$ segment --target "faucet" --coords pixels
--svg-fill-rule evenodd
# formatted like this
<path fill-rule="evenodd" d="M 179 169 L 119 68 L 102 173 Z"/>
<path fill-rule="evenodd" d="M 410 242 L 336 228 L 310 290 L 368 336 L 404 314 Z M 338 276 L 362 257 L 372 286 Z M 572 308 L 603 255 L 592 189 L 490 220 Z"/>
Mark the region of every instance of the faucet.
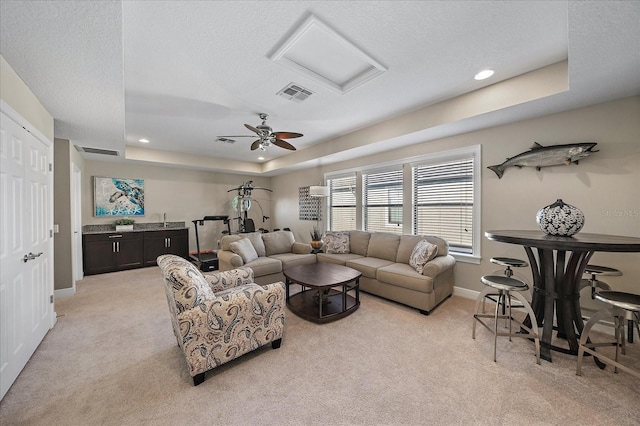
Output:
<path fill-rule="evenodd" d="M 166 213 L 163 213 L 163 227 L 166 228 L 167 226 Z"/>

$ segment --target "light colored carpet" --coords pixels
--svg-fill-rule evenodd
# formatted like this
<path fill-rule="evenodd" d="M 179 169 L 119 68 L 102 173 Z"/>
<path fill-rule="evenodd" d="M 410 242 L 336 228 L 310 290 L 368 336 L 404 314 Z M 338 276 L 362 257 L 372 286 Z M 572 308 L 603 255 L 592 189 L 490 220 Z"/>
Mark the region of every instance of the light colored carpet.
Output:
<path fill-rule="evenodd" d="M 204 384 L 194 388 L 171 328 L 159 267 L 155 267 L 88 277 L 78 284 L 76 296 L 57 302 L 58 324 L 51 330 L 0 405 L 1 425 L 197 425 L 426 425 L 507 425 L 516 424 L 555 425 L 638 425 L 640 420 L 640 381 L 629 374 L 600 370 L 587 358 L 582 377 L 575 376 L 576 357 L 553 352 L 554 362 L 536 365 L 531 341 L 499 339 L 498 363 L 492 361 L 492 335 L 479 327 L 476 341 L 471 338 L 473 301 L 458 297 L 449 298 L 429 316 L 420 315 L 416 310 L 363 293 L 361 308 L 351 316 L 323 326 L 304 321 L 288 311 L 284 339 L 280 349 L 263 348 L 208 373 Z M 630 346 L 625 360 L 640 369 L 640 342 Z"/>

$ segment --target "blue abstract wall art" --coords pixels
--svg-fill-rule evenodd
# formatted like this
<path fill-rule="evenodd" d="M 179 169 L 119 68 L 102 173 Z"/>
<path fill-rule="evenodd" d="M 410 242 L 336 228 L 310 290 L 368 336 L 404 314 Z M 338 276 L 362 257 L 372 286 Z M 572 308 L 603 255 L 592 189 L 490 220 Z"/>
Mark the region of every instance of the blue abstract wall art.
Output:
<path fill-rule="evenodd" d="M 144 215 L 144 180 L 140 179 L 129 179 L 106 177 L 94 177 L 94 195 L 95 217 L 114 216 L 139 216 Z"/>

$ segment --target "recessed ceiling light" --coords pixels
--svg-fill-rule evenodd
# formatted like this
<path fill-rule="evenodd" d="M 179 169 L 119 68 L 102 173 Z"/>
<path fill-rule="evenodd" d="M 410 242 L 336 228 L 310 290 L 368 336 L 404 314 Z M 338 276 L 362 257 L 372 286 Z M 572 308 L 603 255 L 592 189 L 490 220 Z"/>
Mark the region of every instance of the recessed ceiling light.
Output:
<path fill-rule="evenodd" d="M 494 74 L 494 71 L 489 69 L 485 70 L 484 70 L 478 73 L 474 76 L 475 80 L 482 80 L 486 79 L 490 77 Z"/>
<path fill-rule="evenodd" d="M 257 158 L 259 159 L 257 160 L 264 160 L 265 158 L 261 156 Z"/>
<path fill-rule="evenodd" d="M 149 143 L 149 140 L 147 139 L 141 138 L 143 139 L 139 139 L 139 142 L 144 143 Z"/>

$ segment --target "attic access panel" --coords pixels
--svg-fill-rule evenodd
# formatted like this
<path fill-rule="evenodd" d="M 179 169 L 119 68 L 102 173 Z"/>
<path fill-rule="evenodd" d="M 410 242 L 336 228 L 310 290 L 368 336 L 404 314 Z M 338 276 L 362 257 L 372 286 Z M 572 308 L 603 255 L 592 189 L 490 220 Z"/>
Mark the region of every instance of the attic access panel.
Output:
<path fill-rule="evenodd" d="M 387 71 L 387 68 L 311 14 L 281 45 L 275 47 L 269 58 L 319 82 L 337 93 L 344 94 Z"/>

